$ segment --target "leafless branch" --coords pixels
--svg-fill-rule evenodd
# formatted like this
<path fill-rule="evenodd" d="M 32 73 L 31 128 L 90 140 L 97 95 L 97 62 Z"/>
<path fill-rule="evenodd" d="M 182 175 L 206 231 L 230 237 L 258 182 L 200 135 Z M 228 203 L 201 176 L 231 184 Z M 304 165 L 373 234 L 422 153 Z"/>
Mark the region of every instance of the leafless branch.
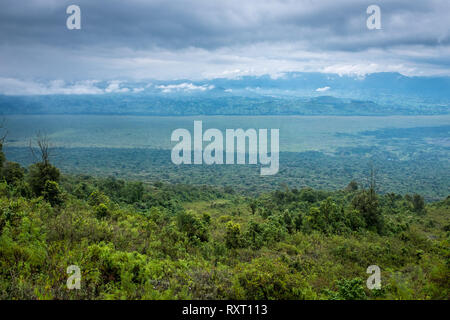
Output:
<path fill-rule="evenodd" d="M 31 140 L 29 144 L 31 152 L 36 161 L 40 161 L 45 164 L 49 164 L 50 150 L 50 144 L 49 139 L 47 135 L 40 132 L 39 131 L 36 135 L 36 142 L 38 149 L 38 155 L 36 155 L 35 149 Z"/>
<path fill-rule="evenodd" d="M 2 146 L 8 134 L 8 130 L 6 128 L 6 124 L 5 126 L 6 120 L 3 118 L 0 124 L 0 129 L 4 129 L 4 133 L 0 136 L 0 143 Z"/>

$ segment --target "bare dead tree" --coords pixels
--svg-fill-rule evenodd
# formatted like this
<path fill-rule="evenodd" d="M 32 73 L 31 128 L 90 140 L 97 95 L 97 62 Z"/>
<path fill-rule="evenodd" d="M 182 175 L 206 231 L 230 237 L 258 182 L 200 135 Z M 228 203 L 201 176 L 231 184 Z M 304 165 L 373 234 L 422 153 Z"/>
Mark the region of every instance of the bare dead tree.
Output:
<path fill-rule="evenodd" d="M 8 130 L 6 128 L 6 124 L 5 126 L 6 120 L 4 119 L 3 118 L 0 124 L 0 130 L 3 131 L 1 135 L 0 136 L 0 145 L 3 146 L 3 145 L 8 133 Z"/>
<path fill-rule="evenodd" d="M 372 190 L 376 191 L 377 186 L 376 182 L 376 178 L 377 170 L 375 169 L 373 164 L 371 164 L 370 169 L 370 179 L 369 186 Z"/>
<path fill-rule="evenodd" d="M 375 170 L 372 164 L 370 172 L 370 197 L 373 199 L 377 198 L 376 197 L 376 187 L 377 189 L 376 180 L 376 168 Z"/>
<path fill-rule="evenodd" d="M 377 170 L 374 166 L 372 162 L 369 166 L 369 170 L 368 174 L 364 179 L 363 177 L 363 182 L 361 185 L 362 189 L 365 190 L 366 190 L 367 187 L 370 190 L 376 191 L 377 187 Z"/>
<path fill-rule="evenodd" d="M 29 145 L 32 154 L 35 159 L 45 164 L 49 164 L 50 150 L 50 143 L 49 139 L 47 135 L 42 133 L 39 130 L 36 135 L 36 144 L 38 148 L 38 155 L 36 154 L 35 149 L 33 146 L 32 140 L 31 139 Z"/>

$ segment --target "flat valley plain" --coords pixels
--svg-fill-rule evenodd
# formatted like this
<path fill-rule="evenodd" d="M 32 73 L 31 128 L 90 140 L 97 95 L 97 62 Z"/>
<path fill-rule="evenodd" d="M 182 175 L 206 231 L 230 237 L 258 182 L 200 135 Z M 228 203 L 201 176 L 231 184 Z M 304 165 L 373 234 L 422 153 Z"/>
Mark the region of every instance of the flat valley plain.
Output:
<path fill-rule="evenodd" d="M 38 132 L 46 134 L 51 141 L 53 162 L 67 174 L 88 174 L 140 180 L 146 182 L 162 181 L 188 184 L 230 186 L 236 191 L 258 193 L 278 189 L 283 185 L 300 188 L 307 187 L 328 190 L 343 188 L 353 179 L 363 184 L 371 168 L 376 169 L 379 192 L 414 193 L 423 194 L 427 200 L 437 200 L 446 197 L 450 192 L 450 115 L 422 116 L 191 116 L 187 117 L 179 116 L 156 117 L 150 116 L 81 115 L 11 115 L 4 118 L 8 134 L 4 148 L 7 158 L 27 166 L 34 161 L 28 145 Z M 251 128 L 280 129 L 280 171 L 276 176 L 260 177 L 258 165 L 243 165 L 228 166 L 222 165 L 172 165 L 169 152 L 175 143 L 170 141 L 171 132 L 180 127 L 193 132 L 193 120 L 203 120 L 203 129 L 216 128 L 221 130 L 241 128 L 245 130 Z"/>

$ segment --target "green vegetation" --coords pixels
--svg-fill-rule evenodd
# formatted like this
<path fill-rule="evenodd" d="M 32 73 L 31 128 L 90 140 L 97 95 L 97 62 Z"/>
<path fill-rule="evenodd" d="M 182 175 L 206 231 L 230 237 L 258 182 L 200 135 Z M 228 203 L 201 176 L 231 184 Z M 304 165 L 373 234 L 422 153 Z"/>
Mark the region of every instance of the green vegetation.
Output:
<path fill-rule="evenodd" d="M 160 181 L 173 184 L 185 184 L 208 185 L 220 187 L 229 186 L 233 191 L 254 195 L 278 189 L 283 183 L 292 188 L 310 187 L 323 190 L 333 190 L 345 188 L 349 181 L 356 179 L 361 182 L 365 181 L 371 166 L 377 168 L 377 178 L 380 182 L 378 191 L 385 194 L 395 190 L 398 194 L 419 193 L 428 201 L 436 201 L 446 196 L 450 187 L 450 161 L 437 152 L 426 157 L 422 156 L 408 160 L 400 159 L 394 154 L 375 148 L 346 148 L 335 154 L 319 152 L 304 152 L 298 153 L 284 152 L 280 153 L 280 170 L 277 175 L 261 178 L 259 167 L 254 165 L 231 166 L 219 165 L 174 165 L 170 159 L 170 150 L 99 148 L 55 148 L 54 155 L 55 165 L 66 173 L 106 177 L 111 176 L 121 179 L 140 181 Z M 23 165 L 30 164 L 29 148 L 20 148 L 8 147 L 7 155 Z"/>
<path fill-rule="evenodd" d="M 25 170 L 16 163 L 8 162 L 0 151 L 1 176 L 0 191 L 0 299 L 449 299 L 450 237 L 450 197 L 427 205 L 421 195 L 378 194 L 373 176 L 368 186 L 352 181 L 346 187 L 333 191 L 287 187 L 253 196 L 247 196 L 232 186 L 199 186 L 158 182 L 149 183 L 81 175 L 61 175 L 42 151 L 40 161 Z M 382 269 L 381 290 L 367 290 L 365 283 L 367 266 L 376 264 Z M 77 264 L 81 270 L 81 290 L 67 290 L 67 268 Z"/>
<path fill-rule="evenodd" d="M 28 145 L 36 130 L 47 133 L 52 142 L 52 163 L 64 173 L 111 177 L 144 182 L 161 181 L 173 184 L 187 184 L 229 186 L 236 191 L 254 195 L 278 189 L 283 184 L 300 189 L 306 187 L 323 190 L 344 189 L 350 180 L 364 181 L 371 166 L 377 169 L 380 193 L 396 192 L 403 195 L 417 193 L 422 195 L 426 201 L 437 201 L 447 196 L 450 188 L 449 116 L 379 117 L 248 117 L 242 116 L 188 117 L 75 116 L 68 115 L 54 116 L 11 116 L 6 119 L 9 133 L 4 150 L 8 158 L 26 168 L 37 162 L 30 154 Z M 170 162 L 170 150 L 175 144 L 170 141 L 171 132 L 178 127 L 192 129 L 194 120 L 202 120 L 206 128 L 280 128 L 280 171 L 276 176 L 261 178 L 258 166 L 210 166 L 188 165 L 176 166 Z"/>

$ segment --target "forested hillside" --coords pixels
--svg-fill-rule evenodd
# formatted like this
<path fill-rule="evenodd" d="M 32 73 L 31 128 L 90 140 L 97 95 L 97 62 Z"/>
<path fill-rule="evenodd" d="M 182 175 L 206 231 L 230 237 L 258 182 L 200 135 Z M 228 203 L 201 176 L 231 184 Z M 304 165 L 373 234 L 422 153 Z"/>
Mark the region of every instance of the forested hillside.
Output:
<path fill-rule="evenodd" d="M 434 203 L 425 203 L 421 195 L 378 194 L 375 178 L 369 175 L 369 185 L 352 180 L 344 190 L 327 191 L 286 188 L 257 196 L 249 196 L 235 192 L 232 187 L 218 187 L 169 184 L 154 181 L 146 183 L 78 175 L 63 175 L 49 160 L 45 139 L 38 150 L 38 162 L 25 169 L 16 163 L 7 161 L 2 152 L 0 159 L 1 174 L 0 193 L 0 299 L 449 299 L 449 276 L 450 197 Z M 367 268 L 370 264 L 381 267 L 381 290 L 370 290 L 366 288 Z M 78 265 L 81 271 L 81 289 L 68 290 L 66 283 L 69 276 L 66 271 L 69 265 Z"/>

